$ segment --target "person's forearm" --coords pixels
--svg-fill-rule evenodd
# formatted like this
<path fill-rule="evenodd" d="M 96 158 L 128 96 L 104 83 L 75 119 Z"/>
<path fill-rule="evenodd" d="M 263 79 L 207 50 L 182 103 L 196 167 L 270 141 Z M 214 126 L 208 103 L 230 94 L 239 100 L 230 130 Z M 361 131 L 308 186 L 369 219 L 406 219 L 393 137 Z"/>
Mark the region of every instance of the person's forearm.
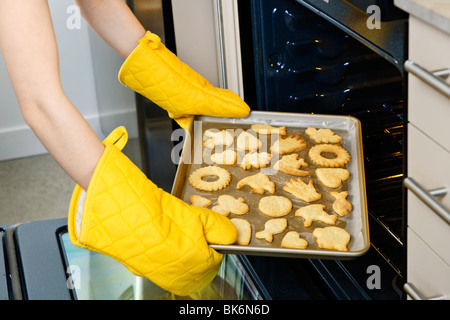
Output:
<path fill-rule="evenodd" d="M 75 0 L 75 3 L 79 6 L 83 17 L 102 39 L 124 58 L 128 56 L 138 44 L 138 40 L 143 37 L 146 31 L 131 11 L 123 0 Z"/>
<path fill-rule="evenodd" d="M 49 152 L 68 174 L 79 184 L 86 189 L 96 165 L 104 149 L 103 145 L 82 116 L 67 98 L 64 93 L 61 84 L 59 74 L 58 52 L 47 0 L 0 0 L 0 48 L 18 101 L 25 120 Z"/>

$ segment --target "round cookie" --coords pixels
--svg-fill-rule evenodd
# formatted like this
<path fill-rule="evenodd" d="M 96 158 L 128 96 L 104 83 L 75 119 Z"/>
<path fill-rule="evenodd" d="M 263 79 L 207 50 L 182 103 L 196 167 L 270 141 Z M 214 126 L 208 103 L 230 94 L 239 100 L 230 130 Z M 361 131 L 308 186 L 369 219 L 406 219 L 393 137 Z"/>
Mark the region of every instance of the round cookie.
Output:
<path fill-rule="evenodd" d="M 261 199 L 258 206 L 259 210 L 264 214 L 271 217 L 281 217 L 287 215 L 292 209 L 292 204 L 291 200 L 283 196 L 266 196 Z"/>

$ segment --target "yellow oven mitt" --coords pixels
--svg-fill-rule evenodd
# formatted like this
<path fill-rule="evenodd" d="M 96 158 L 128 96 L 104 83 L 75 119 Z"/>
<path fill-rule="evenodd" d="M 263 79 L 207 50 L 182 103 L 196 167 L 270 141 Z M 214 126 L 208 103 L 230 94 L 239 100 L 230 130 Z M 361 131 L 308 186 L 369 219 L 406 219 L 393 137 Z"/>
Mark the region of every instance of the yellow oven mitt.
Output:
<path fill-rule="evenodd" d="M 73 193 L 69 209 L 68 228 L 71 241 L 77 246 L 102 253 L 114 258 L 123 264 L 134 274 L 147 278 L 169 292 L 184 296 L 200 290 L 214 278 L 220 266 L 223 256 L 207 244 L 233 244 L 236 238 L 237 231 L 229 219 L 211 210 L 192 206 L 158 188 L 121 152 L 127 141 L 127 133 L 124 127 L 118 127 L 104 140 L 105 150 L 96 167 L 86 192 L 77 184 Z"/>
<path fill-rule="evenodd" d="M 148 31 L 143 38 L 139 40 L 139 44 L 124 62 L 119 72 L 119 81 L 126 86 L 144 96 L 166 110 L 171 118 L 175 119 L 183 129 L 187 129 L 191 115 L 203 115 L 221 117 L 234 117 L 238 118 L 245 117 L 249 114 L 251 108 L 236 94 L 229 90 L 214 87 L 209 82 L 183 62 L 162 44 L 158 36 Z"/>

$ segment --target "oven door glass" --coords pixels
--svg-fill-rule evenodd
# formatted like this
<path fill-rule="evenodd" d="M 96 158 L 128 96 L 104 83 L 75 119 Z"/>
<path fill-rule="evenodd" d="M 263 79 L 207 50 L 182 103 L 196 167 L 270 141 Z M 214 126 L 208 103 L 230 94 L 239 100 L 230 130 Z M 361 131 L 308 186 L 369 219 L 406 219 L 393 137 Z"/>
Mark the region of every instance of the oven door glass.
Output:
<path fill-rule="evenodd" d="M 188 297 L 182 297 L 176 296 L 162 289 L 147 279 L 135 276 L 120 263 L 105 255 L 77 247 L 71 243 L 67 231 L 60 235 L 66 262 L 70 275 L 67 283 L 73 294 L 75 299 L 84 300 L 140 300 L 147 299 L 151 300 L 180 299 L 248 300 L 267 299 L 268 295 L 258 280 L 245 265 L 246 261 L 234 255 L 225 255 L 220 269 L 215 279 L 205 288 L 201 291 Z"/>

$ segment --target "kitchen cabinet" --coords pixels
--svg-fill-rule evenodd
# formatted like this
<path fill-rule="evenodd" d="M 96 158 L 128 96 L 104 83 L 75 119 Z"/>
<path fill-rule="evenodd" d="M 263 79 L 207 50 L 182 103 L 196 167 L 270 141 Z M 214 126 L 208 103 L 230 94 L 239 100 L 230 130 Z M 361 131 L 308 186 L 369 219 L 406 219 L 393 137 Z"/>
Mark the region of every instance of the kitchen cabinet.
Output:
<path fill-rule="evenodd" d="M 405 64 L 405 70 L 409 72 L 408 79 L 408 176 L 403 184 L 408 188 L 407 201 L 407 282 L 404 289 L 412 299 L 450 299 L 450 252 L 447 245 L 450 240 L 450 183 L 450 170 L 448 165 L 450 161 L 450 129 L 447 124 L 450 117 L 450 83 L 447 79 L 450 68 L 450 56 L 444 53 L 450 51 L 450 30 L 432 25 L 422 18 L 411 14 L 409 21 L 409 59 Z M 410 1 L 416 3 L 421 1 Z"/>

